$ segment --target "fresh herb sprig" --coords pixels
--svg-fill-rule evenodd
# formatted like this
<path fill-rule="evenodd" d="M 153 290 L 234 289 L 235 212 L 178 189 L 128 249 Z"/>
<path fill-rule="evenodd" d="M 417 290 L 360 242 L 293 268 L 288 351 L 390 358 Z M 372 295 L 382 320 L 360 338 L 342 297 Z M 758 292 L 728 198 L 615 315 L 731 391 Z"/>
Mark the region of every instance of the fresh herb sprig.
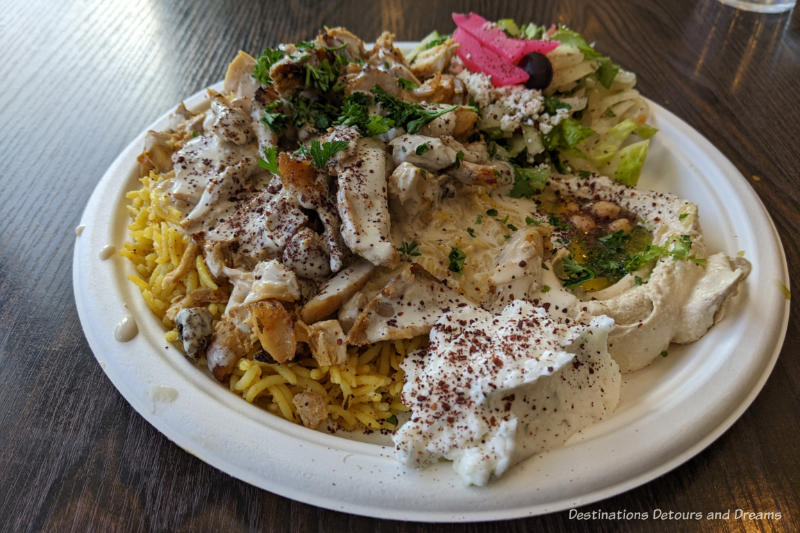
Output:
<path fill-rule="evenodd" d="M 386 92 L 383 88 L 376 84 L 370 91 L 375 95 L 375 100 L 381 105 L 387 116 L 393 121 L 395 125 L 404 127 L 408 133 L 413 134 L 418 132 L 422 127 L 436 118 L 449 112 L 453 111 L 459 107 L 458 104 L 441 109 L 432 110 L 415 103 L 406 102 Z"/>
<path fill-rule="evenodd" d="M 455 273 L 462 273 L 463 271 L 466 257 L 466 253 L 460 249 L 456 247 L 452 247 L 448 257 L 449 261 L 448 270 L 449 270 Z"/>
<path fill-rule="evenodd" d="M 258 163 L 259 167 L 269 171 L 276 175 L 280 175 L 278 170 L 277 157 L 277 147 L 273 146 L 269 146 L 264 149 L 264 159 L 259 158 Z"/>
<path fill-rule="evenodd" d="M 418 243 L 415 241 L 410 242 L 403 241 L 401 245 L 397 250 L 403 255 L 409 257 L 413 257 L 420 256 L 421 254 Z"/>
<path fill-rule="evenodd" d="M 330 158 L 338 152 L 344 150 L 349 146 L 348 142 L 343 140 L 320 143 L 318 139 L 314 139 L 309 146 L 302 145 L 297 151 L 300 155 L 309 155 L 317 167 L 324 168 Z"/>

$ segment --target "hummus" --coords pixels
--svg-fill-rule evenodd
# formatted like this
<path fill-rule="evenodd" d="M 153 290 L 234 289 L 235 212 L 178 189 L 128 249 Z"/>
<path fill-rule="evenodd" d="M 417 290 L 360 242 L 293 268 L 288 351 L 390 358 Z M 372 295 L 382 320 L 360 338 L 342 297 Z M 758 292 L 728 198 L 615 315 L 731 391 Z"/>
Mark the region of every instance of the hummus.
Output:
<path fill-rule="evenodd" d="M 575 300 L 574 305 L 595 316 L 605 315 L 615 319 L 616 326 L 609 336 L 609 350 L 623 372 L 632 372 L 648 365 L 672 343 L 689 343 L 701 338 L 720 317 L 723 305 L 736 291 L 740 283 L 750 272 L 750 263 L 742 257 L 730 258 L 721 252 L 706 257 L 705 247 L 698 223 L 696 206 L 671 194 L 640 190 L 617 184 L 604 177 L 582 179 L 573 177 L 553 181 L 552 188 L 588 202 L 610 201 L 638 215 L 642 223 L 653 235 L 653 244 L 665 247 L 681 236 L 690 236 L 693 259 L 680 260 L 669 257 L 662 258 L 650 269 L 626 276 L 610 287 L 587 295 L 583 301 Z"/>

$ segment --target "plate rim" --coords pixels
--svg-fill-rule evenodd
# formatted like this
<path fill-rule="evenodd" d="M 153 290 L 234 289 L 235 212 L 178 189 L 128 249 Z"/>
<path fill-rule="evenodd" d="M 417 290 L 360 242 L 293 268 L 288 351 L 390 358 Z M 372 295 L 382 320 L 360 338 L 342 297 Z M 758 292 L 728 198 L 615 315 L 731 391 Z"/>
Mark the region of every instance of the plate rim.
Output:
<path fill-rule="evenodd" d="M 468 512 L 403 510 L 392 507 L 378 508 L 307 493 L 253 478 L 235 464 L 205 450 L 196 452 L 191 449 L 195 442 L 168 425 L 166 418 L 157 416 L 155 408 L 144 402 L 136 400 L 123 381 L 106 363 L 102 354 L 108 343 L 98 337 L 91 327 L 92 317 L 80 288 L 86 288 L 86 261 L 97 261 L 96 257 L 85 254 L 93 229 L 88 224 L 93 214 L 90 209 L 98 202 L 102 192 L 110 188 L 123 172 L 140 151 L 145 130 L 121 152 L 97 184 L 82 214 L 80 224 L 85 226 L 85 237 L 76 237 L 73 258 L 73 289 L 81 325 L 92 352 L 106 375 L 129 404 L 164 436 L 210 465 L 252 485 L 299 501 L 333 510 L 380 518 L 433 522 L 455 521 L 462 522 L 509 519 L 548 513 L 588 504 L 628 491 L 672 470 L 701 452 L 732 426 L 752 403 L 763 388 L 777 361 L 787 332 L 789 316 L 789 300 L 784 303 L 781 317 L 775 324 L 779 332 L 769 348 L 770 358 L 762 357 L 761 372 L 745 395 L 714 428 L 682 452 L 635 476 L 584 494 L 576 498 L 566 498 L 547 505 L 534 505 L 494 510 L 480 509 Z M 697 149 L 725 173 L 728 183 L 746 193 L 750 202 L 755 202 L 772 232 L 783 284 L 789 285 L 788 268 L 784 249 L 773 220 L 753 188 L 731 161 L 707 139 L 690 125 L 666 109 L 648 99 L 649 104 L 660 118 L 681 126 L 696 145 Z M 357 443 L 349 447 L 351 453 L 367 453 L 375 457 L 386 457 L 372 445 Z M 287 421 L 279 420 L 289 426 L 281 427 L 289 439 L 295 438 L 298 426 Z M 205 88 L 185 100 L 187 104 L 203 98 Z M 168 111 L 149 127 L 165 122 L 173 111 Z M 219 390 L 237 402 L 242 400 L 223 389 Z M 317 444 L 324 446 L 325 439 L 320 439 Z M 220 82 L 210 87 L 219 89 Z M 259 423 L 253 419 L 248 423 Z"/>

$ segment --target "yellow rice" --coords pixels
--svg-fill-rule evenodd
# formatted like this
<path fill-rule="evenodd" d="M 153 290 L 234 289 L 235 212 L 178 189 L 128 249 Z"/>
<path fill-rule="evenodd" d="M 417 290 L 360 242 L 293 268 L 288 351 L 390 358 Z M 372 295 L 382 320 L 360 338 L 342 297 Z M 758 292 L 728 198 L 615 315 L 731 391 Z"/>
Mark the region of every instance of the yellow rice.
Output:
<path fill-rule="evenodd" d="M 345 364 L 321 368 L 313 358 L 307 358 L 283 364 L 262 362 L 254 358 L 257 348 L 237 362 L 227 384 L 230 390 L 244 399 L 288 420 L 300 423 L 300 419 L 292 400 L 295 394 L 312 391 L 327 398 L 330 418 L 345 429 L 393 430 L 396 425 L 396 414 L 407 410 L 401 403 L 400 396 L 404 375 L 399 365 L 406 354 L 422 346 L 426 341 L 425 336 L 405 341 L 388 341 L 361 348 L 350 347 Z M 165 177 L 152 172 L 141 178 L 142 188 L 126 193 L 130 203 L 127 207 L 132 220 L 128 227 L 131 240 L 118 252 L 133 263 L 136 272 L 128 277 L 139 289 L 150 310 L 160 319 L 166 330 L 165 339 L 180 348 L 175 323 L 165 315 L 171 304 L 197 288 L 205 288 L 230 290 L 230 286 L 212 276 L 202 256 L 198 253 L 193 268 L 170 281 L 164 278 L 177 268 L 188 248 L 189 239 L 175 228 L 181 218 L 181 212 L 166 203 L 157 186 Z M 212 303 L 206 307 L 217 322 L 224 310 L 224 305 Z M 205 360 L 197 362 L 205 368 Z"/>

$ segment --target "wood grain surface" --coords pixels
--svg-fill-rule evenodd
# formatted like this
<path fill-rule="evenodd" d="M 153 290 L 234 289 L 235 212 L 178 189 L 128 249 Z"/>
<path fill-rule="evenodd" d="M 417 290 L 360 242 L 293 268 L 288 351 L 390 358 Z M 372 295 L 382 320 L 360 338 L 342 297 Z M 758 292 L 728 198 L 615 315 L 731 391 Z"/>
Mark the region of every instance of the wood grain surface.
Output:
<path fill-rule="evenodd" d="M 344 25 L 368 40 L 388 28 L 401 40 L 418 39 L 434 28 L 451 31 L 450 11 L 477 11 L 491 20 L 510 15 L 519 21 L 562 22 L 580 31 L 623 66 L 638 73 L 641 92 L 674 112 L 707 137 L 747 176 L 774 219 L 784 244 L 791 274 L 800 272 L 800 27 L 798 14 L 763 15 L 741 12 L 713 1 L 443 1 L 377 0 L 236 2 L 190 1 L 13 0 L 0 2 L 0 74 L 3 102 L 0 106 L 0 491 L 0 531 L 476 531 L 718 531 L 800 531 L 800 323 L 795 299 L 786 342 L 773 374 L 752 406 L 728 432 L 688 463 L 643 486 L 580 511 L 721 511 L 738 508 L 755 512 L 782 512 L 782 520 L 752 521 L 577 521 L 566 512 L 516 521 L 461 525 L 430 525 L 378 520 L 334 512 L 287 500 L 229 477 L 175 446 L 135 413 L 103 374 L 83 336 L 73 300 L 71 270 L 74 230 L 89 194 L 114 158 L 138 132 L 184 97 L 222 78 L 226 64 L 240 48 L 256 54 L 267 45 L 307 38 L 323 25 Z"/>

